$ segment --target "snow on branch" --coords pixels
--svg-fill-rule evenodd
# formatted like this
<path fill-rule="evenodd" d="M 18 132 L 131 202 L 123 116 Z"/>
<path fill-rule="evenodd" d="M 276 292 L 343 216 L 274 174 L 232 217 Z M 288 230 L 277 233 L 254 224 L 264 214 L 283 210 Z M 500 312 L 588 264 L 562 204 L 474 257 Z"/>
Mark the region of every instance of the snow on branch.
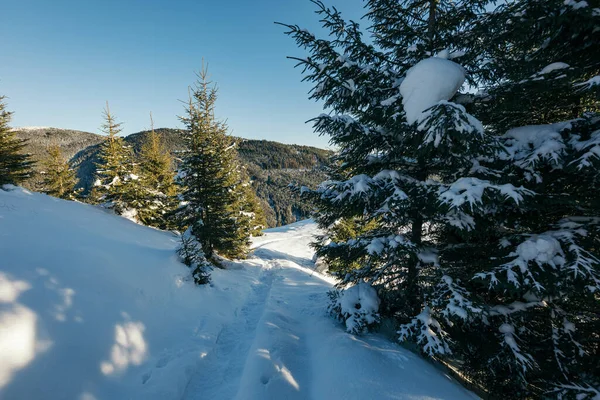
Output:
<path fill-rule="evenodd" d="M 541 175 L 535 171 L 540 164 L 546 163 L 555 168 L 563 168 L 568 165 L 574 165 L 579 169 L 592 167 L 593 160 L 600 160 L 600 130 L 597 129 L 598 119 L 593 117 L 585 117 L 579 119 L 552 124 L 527 126 L 511 129 L 502 137 L 507 151 L 506 158 L 512 160 L 515 165 L 530 172 L 537 181 L 541 183 Z M 581 133 L 591 128 L 592 132 L 588 134 Z M 568 136 L 563 133 L 569 131 Z M 574 156 L 574 160 L 569 162 Z"/>
<path fill-rule="evenodd" d="M 453 316 L 457 316 L 466 321 L 469 313 L 481 313 L 482 309 L 473 305 L 472 301 L 468 299 L 469 293 L 465 288 L 461 287 L 459 281 L 454 281 L 449 275 L 444 275 L 441 280 L 436 289 L 436 292 L 439 293 L 438 302 L 445 303 L 445 305 L 441 313 L 448 319 Z"/>
<path fill-rule="evenodd" d="M 385 170 L 380 172 L 373 177 L 363 174 L 357 175 L 345 181 L 327 181 L 322 183 L 317 190 L 321 195 L 321 199 L 325 199 L 337 203 L 347 200 L 354 200 L 362 198 L 368 198 L 371 193 L 374 189 L 381 190 L 391 193 L 386 201 L 402 201 L 408 199 L 407 195 L 398 185 L 401 178 L 397 171 Z"/>
<path fill-rule="evenodd" d="M 573 135 L 569 143 L 574 149 L 584 153 L 579 157 L 570 164 L 576 164 L 578 169 L 581 169 L 592 166 L 592 159 L 600 159 L 600 129 L 591 134 L 589 140 L 580 141 L 579 135 Z"/>
<path fill-rule="evenodd" d="M 470 134 L 475 133 L 482 137 L 484 132 L 482 123 L 471 115 L 467 113 L 463 106 L 443 100 L 437 103 L 423 112 L 417 120 L 417 129 L 426 132 L 423 145 L 427 145 L 433 143 L 434 147 L 438 147 L 442 141 L 451 141 L 449 130 L 459 134 Z"/>
<path fill-rule="evenodd" d="M 398 333 L 400 341 L 405 341 L 414 338 L 421 347 L 423 352 L 430 356 L 443 355 L 452 353 L 450 346 L 451 342 L 448 333 L 444 331 L 440 323 L 432 315 L 430 307 L 427 304 L 418 315 L 409 323 L 401 325 Z"/>
<path fill-rule="evenodd" d="M 322 114 L 312 120 L 315 131 L 320 132 L 325 132 L 330 133 L 335 132 L 339 137 L 348 136 L 355 134 L 364 135 L 368 135 L 372 133 L 371 129 L 355 120 L 354 118 L 348 115 L 334 115 Z"/>
<path fill-rule="evenodd" d="M 561 160 L 566 150 L 566 145 L 563 140 L 560 132 L 568 127 L 569 122 L 544 125 L 535 125 L 516 128 L 509 130 L 503 137 L 509 157 L 521 168 L 528 169 L 534 166 L 542 160 L 546 161 L 557 166 L 561 164 Z"/>
<path fill-rule="evenodd" d="M 577 84 L 574 86 L 578 87 L 582 89 L 590 89 L 596 86 L 600 86 L 600 75 L 597 75 L 582 83 Z"/>
<path fill-rule="evenodd" d="M 379 308 L 380 300 L 375 289 L 368 283 L 363 280 L 354 285 L 351 285 L 341 290 L 335 290 L 328 293 L 331 302 L 328 307 L 328 311 L 339 320 L 345 323 L 347 332 L 354 334 L 358 334 L 365 333 L 372 326 L 380 321 Z"/>
<path fill-rule="evenodd" d="M 469 177 L 460 178 L 449 186 L 444 185 L 439 188 L 439 198 L 441 202 L 449 205 L 452 209 L 456 209 L 468 204 L 471 210 L 476 206 L 482 204 L 485 192 L 490 192 L 502 195 L 507 199 L 511 199 L 517 204 L 522 201 L 524 195 L 531 195 L 535 193 L 522 187 L 516 187 L 511 184 L 497 185 L 477 178 Z"/>
<path fill-rule="evenodd" d="M 600 399 L 600 386 L 594 388 L 593 386 L 586 384 L 569 383 L 567 384 L 559 384 L 554 387 L 556 388 L 549 393 L 555 393 L 559 400 L 566 399 L 574 398 L 578 400 L 596 400 Z"/>
<path fill-rule="evenodd" d="M 399 247 L 403 247 L 413 249 L 415 248 L 414 244 L 407 239 L 402 235 L 389 235 L 387 236 L 361 239 L 357 242 L 366 247 L 367 253 L 372 256 L 376 256 L 384 254 L 388 254 Z"/>
<path fill-rule="evenodd" d="M 475 278 L 486 279 L 490 281 L 490 287 L 496 286 L 499 282 L 498 274 L 506 276 L 507 282 L 518 288 L 524 284 L 530 285 L 540 293 L 546 290 L 540 282 L 540 274 L 551 273 L 568 272 L 565 278 L 573 280 L 581 280 L 587 283 L 587 288 L 592 292 L 600 291 L 600 274 L 598 267 L 600 260 L 593 254 L 586 250 L 578 243 L 578 239 L 584 239 L 588 234 L 588 230 L 584 226 L 598 224 L 595 218 L 585 221 L 580 219 L 578 223 L 571 219 L 564 219 L 557 225 L 560 229 L 535 235 L 529 235 L 527 239 L 519 244 L 514 251 L 509 254 L 513 259 L 497 268 L 492 272 L 475 274 Z M 532 265 L 538 267 L 532 270 Z"/>
<path fill-rule="evenodd" d="M 517 342 L 519 339 L 515 333 L 515 329 L 513 325 L 509 323 L 504 323 L 498 328 L 503 338 L 502 346 L 509 349 L 512 354 L 517 365 L 522 369 L 522 373 L 524 374 L 530 369 L 536 366 L 536 363 L 533 357 L 529 354 L 522 351 Z"/>

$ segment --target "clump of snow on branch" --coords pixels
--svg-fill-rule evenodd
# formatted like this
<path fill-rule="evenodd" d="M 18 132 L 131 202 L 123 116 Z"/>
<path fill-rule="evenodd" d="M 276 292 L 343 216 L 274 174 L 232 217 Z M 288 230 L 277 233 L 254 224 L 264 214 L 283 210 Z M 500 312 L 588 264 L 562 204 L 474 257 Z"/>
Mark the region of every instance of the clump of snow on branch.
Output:
<path fill-rule="evenodd" d="M 537 73 L 539 75 L 543 75 L 551 73 L 555 71 L 565 69 L 570 67 L 570 65 L 562 62 L 556 62 L 551 64 L 550 64 Z"/>
<path fill-rule="evenodd" d="M 459 179 L 449 186 L 442 186 L 439 192 L 440 202 L 448 204 L 452 208 L 459 208 L 467 203 L 471 208 L 482 203 L 484 194 L 487 191 L 495 192 L 513 200 L 517 204 L 522 201 L 524 195 L 532 194 L 532 192 L 522 187 L 516 187 L 511 184 L 497 185 L 493 184 L 488 181 L 481 180 L 477 178 L 467 177 Z"/>
<path fill-rule="evenodd" d="M 578 279 L 586 281 L 588 290 L 594 292 L 600 289 L 600 273 L 596 270 L 600 260 L 592 254 L 583 249 L 578 243 L 578 238 L 582 238 L 588 235 L 585 224 L 566 219 L 559 224 L 560 229 L 537 235 L 532 235 L 518 245 L 515 250 L 508 255 L 513 259 L 491 272 L 477 274 L 476 278 L 488 279 L 493 288 L 499 281 L 496 274 L 505 274 L 508 282 L 519 288 L 523 283 L 522 277 L 526 278 L 526 282 L 540 293 L 545 289 L 540 282 L 540 275 L 548 270 L 555 271 L 567 270 L 569 279 Z M 533 269 L 532 267 L 536 265 L 537 269 Z"/>
<path fill-rule="evenodd" d="M 444 58 L 432 57 L 420 61 L 408 70 L 405 78 L 400 85 L 400 92 L 402 96 L 402 101 L 406 115 L 406 119 L 409 124 L 415 123 L 419 120 L 421 113 L 443 100 L 448 100 L 453 97 L 465 81 L 465 72 L 463 67 L 458 64 Z"/>
<path fill-rule="evenodd" d="M 402 325 L 397 333 L 401 342 L 414 338 L 417 343 L 421 346 L 423 352 L 431 356 L 442 354 L 450 354 L 451 350 L 449 346 L 450 342 L 449 336 L 443 329 L 438 320 L 433 317 L 429 306 L 425 306 L 420 313 L 409 323 Z"/>
<path fill-rule="evenodd" d="M 506 148 L 510 156 L 517 164 L 523 168 L 529 167 L 543 160 L 558 165 L 563 154 L 564 154 L 566 146 L 561 136 L 560 131 L 566 128 L 569 123 L 557 123 L 555 124 L 526 126 L 512 129 L 507 132 L 504 136 Z"/>
<path fill-rule="evenodd" d="M 328 293 L 331 300 L 329 307 L 329 312 L 341 321 L 345 323 L 348 333 L 359 334 L 366 332 L 370 326 L 379 322 L 380 318 L 378 313 L 380 300 L 375 289 L 367 282 L 362 281 L 343 290 L 335 290 Z"/>
<path fill-rule="evenodd" d="M 465 108 L 461 105 L 442 100 L 437 103 L 420 114 L 417 120 L 418 126 L 418 130 L 427 132 L 423 141 L 425 145 L 433 143 L 434 147 L 438 147 L 447 136 L 449 128 L 459 133 L 470 133 L 475 132 L 482 136 L 484 132 L 482 123 L 474 117 L 466 112 Z"/>
<path fill-rule="evenodd" d="M 512 353 L 517 363 L 521 368 L 524 373 L 529 369 L 535 366 L 535 362 L 533 358 L 530 354 L 523 353 L 519 346 L 517 342 L 518 338 L 515 333 L 515 329 L 514 326 L 508 323 L 503 323 L 499 328 L 500 333 L 503 335 L 503 339 L 502 345 L 509 349 Z"/>

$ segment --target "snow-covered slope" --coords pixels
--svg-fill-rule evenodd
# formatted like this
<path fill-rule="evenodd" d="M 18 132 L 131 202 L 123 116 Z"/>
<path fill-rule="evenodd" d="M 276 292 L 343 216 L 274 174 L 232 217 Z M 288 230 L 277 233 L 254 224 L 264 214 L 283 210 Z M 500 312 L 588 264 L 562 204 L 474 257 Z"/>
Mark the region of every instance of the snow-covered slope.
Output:
<path fill-rule="evenodd" d="M 188 270 L 175 259 L 176 238 L 171 234 L 150 229 L 87 205 L 68 202 L 17 188 L 0 192 L 0 365 L 0 399 L 284 399 L 459 399 L 473 396 L 418 357 L 378 336 L 356 337 L 345 333 L 342 327 L 324 314 L 326 291 L 331 288 L 331 280 L 311 272 L 312 252 L 308 246 L 316 227 L 310 221 L 272 230 L 256 240 L 254 258 L 232 264 L 230 270 L 214 270 L 212 287 L 198 287 L 184 280 Z"/>

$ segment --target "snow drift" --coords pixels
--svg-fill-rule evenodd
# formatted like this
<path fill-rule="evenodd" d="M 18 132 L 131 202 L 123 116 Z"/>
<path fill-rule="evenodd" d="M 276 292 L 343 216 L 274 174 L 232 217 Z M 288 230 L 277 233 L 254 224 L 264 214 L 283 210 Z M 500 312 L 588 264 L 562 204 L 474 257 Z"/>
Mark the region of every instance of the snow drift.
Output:
<path fill-rule="evenodd" d="M 0 360 L 0 399 L 96 399 L 127 398 L 160 399 L 176 398 L 181 395 L 202 353 L 208 352 L 218 332 L 250 289 L 249 285 L 241 285 L 236 291 L 220 289 L 236 286 L 232 279 L 253 282 L 255 278 L 244 271 L 236 271 L 236 277 L 224 271 L 215 271 L 215 287 L 198 287 L 185 279 L 190 273 L 178 260 L 175 251 L 178 244 L 176 235 L 141 226 L 88 205 L 64 201 L 18 188 L 7 191 L 0 190 Z"/>

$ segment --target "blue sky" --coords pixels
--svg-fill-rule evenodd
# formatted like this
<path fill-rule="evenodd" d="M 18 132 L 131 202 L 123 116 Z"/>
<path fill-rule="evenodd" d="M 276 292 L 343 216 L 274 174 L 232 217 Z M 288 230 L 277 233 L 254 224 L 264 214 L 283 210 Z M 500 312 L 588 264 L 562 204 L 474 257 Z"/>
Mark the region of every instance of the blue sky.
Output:
<path fill-rule="evenodd" d="M 187 97 L 187 88 L 195 79 L 194 72 L 201 68 L 203 58 L 208 62 L 210 75 L 221 89 L 216 111 L 219 117 L 227 120 L 232 133 L 237 136 L 327 147 L 327 138 L 317 136 L 305 121 L 323 112 L 320 105 L 308 99 L 309 83 L 301 83 L 301 72 L 286 55 L 305 55 L 274 21 L 294 23 L 318 32 L 318 21 L 314 5 L 307 0 L 102 0 L 15 0 L 3 2 L 0 29 L 3 45 L 0 67 L 0 93 L 7 96 L 8 108 L 15 112 L 12 126 L 50 126 L 97 132 L 102 122 L 101 113 L 106 99 L 119 120 L 124 122 L 124 135 L 149 128 L 149 112 L 152 111 L 156 127 L 180 127 L 177 116 L 183 113 L 182 99 Z M 327 0 L 326 4 L 336 6 L 352 19 L 362 16 L 362 0 Z"/>

